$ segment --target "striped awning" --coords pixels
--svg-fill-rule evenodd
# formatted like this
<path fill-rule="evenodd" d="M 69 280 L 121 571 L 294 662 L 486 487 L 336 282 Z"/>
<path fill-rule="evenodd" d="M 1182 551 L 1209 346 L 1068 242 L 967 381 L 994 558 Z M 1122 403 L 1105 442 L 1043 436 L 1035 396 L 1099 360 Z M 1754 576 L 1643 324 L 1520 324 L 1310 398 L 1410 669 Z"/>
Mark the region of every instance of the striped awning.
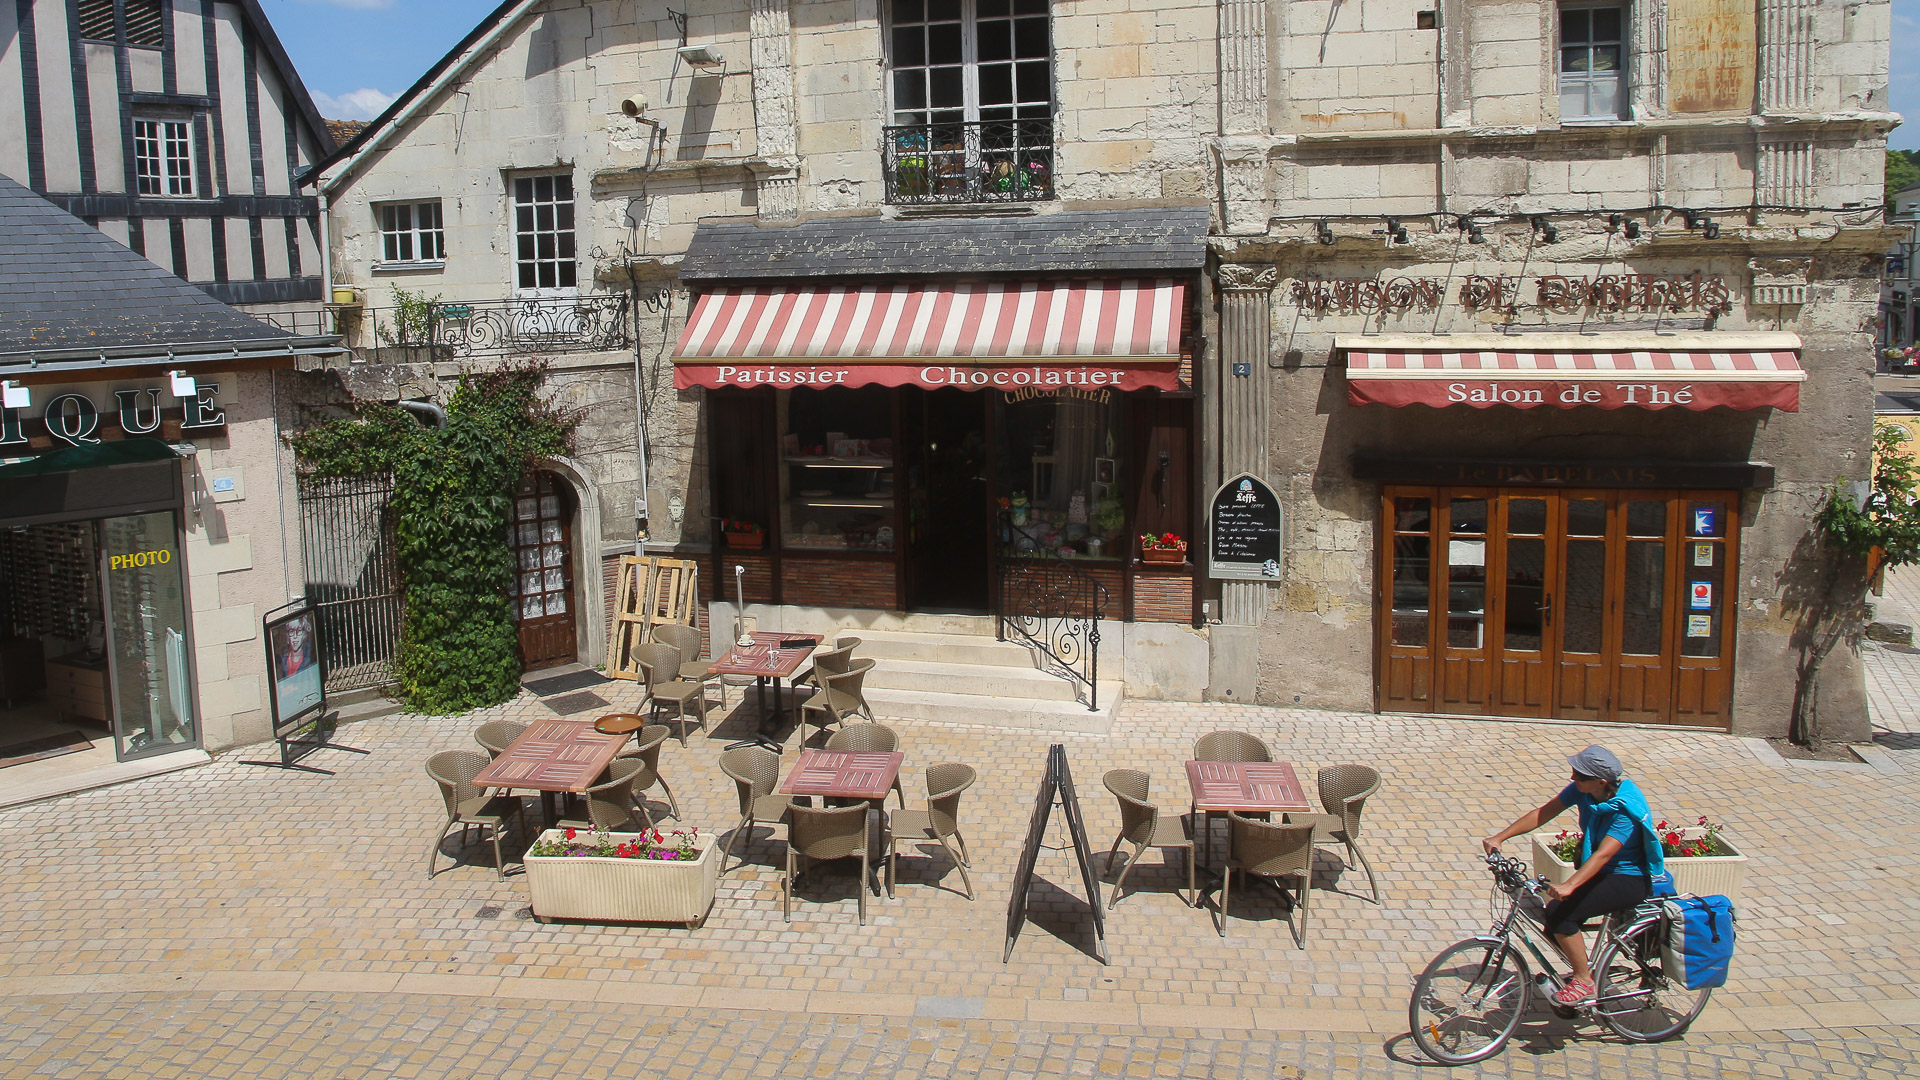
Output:
<path fill-rule="evenodd" d="M 1807 379 L 1796 349 L 1582 351 L 1569 349 L 1448 351 L 1440 349 L 1382 349 L 1346 348 L 1349 401 L 1354 404 L 1466 406 L 1642 408 L 1702 410 L 1717 407 L 1797 411 L 1799 383 Z"/>
<path fill-rule="evenodd" d="M 699 295 L 675 353 L 676 387 L 917 385 L 930 387 L 1176 389 L 1186 291 L 1182 281 L 1163 279 L 726 287 Z"/>

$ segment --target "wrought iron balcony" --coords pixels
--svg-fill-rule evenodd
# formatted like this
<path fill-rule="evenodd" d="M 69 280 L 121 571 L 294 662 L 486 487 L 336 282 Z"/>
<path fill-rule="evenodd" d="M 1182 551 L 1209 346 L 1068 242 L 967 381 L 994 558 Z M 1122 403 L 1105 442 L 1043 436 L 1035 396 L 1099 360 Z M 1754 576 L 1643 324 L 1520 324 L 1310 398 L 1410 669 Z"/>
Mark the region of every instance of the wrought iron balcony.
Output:
<path fill-rule="evenodd" d="M 883 151 L 887 201 L 892 204 L 918 205 L 1045 201 L 1053 198 L 1053 131 L 1051 119 L 937 123 L 885 127 Z"/>
<path fill-rule="evenodd" d="M 435 301 L 425 305 L 366 309 L 361 318 L 366 331 L 356 343 L 362 347 L 420 348 L 449 358 L 623 349 L 631 345 L 630 298 L 625 292 L 564 297 L 538 297 L 477 301 Z"/>

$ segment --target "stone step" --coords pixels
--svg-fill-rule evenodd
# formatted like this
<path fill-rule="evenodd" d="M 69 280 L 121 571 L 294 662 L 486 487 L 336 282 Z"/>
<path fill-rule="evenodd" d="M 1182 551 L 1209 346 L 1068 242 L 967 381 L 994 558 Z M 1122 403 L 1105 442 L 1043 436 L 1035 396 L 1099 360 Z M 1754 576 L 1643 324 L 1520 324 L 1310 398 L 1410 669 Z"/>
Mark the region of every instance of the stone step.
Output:
<path fill-rule="evenodd" d="M 998 666 L 876 656 L 876 664 L 864 682 L 870 693 L 874 688 L 939 692 L 955 694 L 1052 701 L 1073 701 L 1078 684 L 1060 676 L 1031 667 Z M 1022 649 L 1020 659 L 1027 660 L 1026 650 Z"/>
<path fill-rule="evenodd" d="M 404 711 L 404 704 L 383 695 L 365 698 L 336 706 L 336 699 L 329 697 L 328 702 L 335 727 L 399 714 Z"/>
<path fill-rule="evenodd" d="M 1099 685 L 1099 709 L 1094 712 L 1078 701 L 1058 701 L 875 687 L 866 692 L 868 703 L 877 718 L 914 719 L 1026 730 L 1108 734 L 1122 695 L 1122 685 L 1116 681 Z"/>
<path fill-rule="evenodd" d="M 1000 642 L 991 637 L 920 632 L 842 629 L 827 637 L 829 646 L 838 637 L 851 634 L 862 639 L 855 651 L 855 657 L 869 657 L 885 661 L 915 661 L 945 664 L 1033 670 L 1036 666 L 1031 649 L 1013 642 Z"/>

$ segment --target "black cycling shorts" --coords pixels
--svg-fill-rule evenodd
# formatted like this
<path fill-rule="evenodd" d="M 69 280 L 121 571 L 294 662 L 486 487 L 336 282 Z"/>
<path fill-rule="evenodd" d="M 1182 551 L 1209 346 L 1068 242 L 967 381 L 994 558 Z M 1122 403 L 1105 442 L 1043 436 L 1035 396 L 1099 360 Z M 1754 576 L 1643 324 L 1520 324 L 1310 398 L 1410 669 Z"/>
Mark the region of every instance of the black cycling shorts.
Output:
<path fill-rule="evenodd" d="M 1643 902 L 1650 897 L 1651 883 L 1645 875 L 1618 874 L 1609 872 L 1598 876 L 1579 888 L 1565 900 L 1549 902 L 1545 909 L 1544 920 L 1547 931 L 1554 936 L 1566 936 L 1578 933 L 1584 923 Z"/>

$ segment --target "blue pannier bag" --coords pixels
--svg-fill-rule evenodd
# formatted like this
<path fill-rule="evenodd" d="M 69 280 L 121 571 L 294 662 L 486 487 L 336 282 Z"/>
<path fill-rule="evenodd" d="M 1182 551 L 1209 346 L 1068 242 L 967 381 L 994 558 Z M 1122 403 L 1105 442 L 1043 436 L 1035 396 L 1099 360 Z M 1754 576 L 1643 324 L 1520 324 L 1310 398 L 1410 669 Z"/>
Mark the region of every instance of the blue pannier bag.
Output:
<path fill-rule="evenodd" d="M 1725 983 L 1735 943 L 1735 912 L 1728 897 L 1686 895 L 1663 900 L 1662 906 L 1667 922 L 1667 938 L 1664 953 L 1664 967 L 1668 978 L 1690 990 L 1722 987 Z"/>

